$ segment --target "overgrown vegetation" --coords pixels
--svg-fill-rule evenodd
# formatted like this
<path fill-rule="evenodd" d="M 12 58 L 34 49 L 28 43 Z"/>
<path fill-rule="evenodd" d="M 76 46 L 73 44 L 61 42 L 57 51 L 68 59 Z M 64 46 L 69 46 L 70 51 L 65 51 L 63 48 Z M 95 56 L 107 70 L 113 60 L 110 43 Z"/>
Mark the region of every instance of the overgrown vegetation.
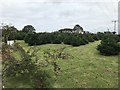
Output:
<path fill-rule="evenodd" d="M 120 46 L 118 42 L 120 42 L 120 36 L 114 35 L 113 33 L 107 32 L 103 33 L 99 32 L 97 34 L 89 33 L 84 33 L 86 32 L 82 30 L 84 29 L 78 25 L 77 26 L 76 28 L 72 29 L 64 29 L 57 31 L 59 32 L 47 33 L 35 33 L 35 28 L 31 25 L 27 25 L 20 31 L 19 31 L 13 26 L 12 26 L 7 25 L 2 27 L 3 33 L 2 32 L 3 40 L 4 44 L 2 49 L 3 63 L 3 85 L 5 85 L 5 87 L 10 86 L 6 83 L 10 83 L 8 79 L 9 78 L 13 79 L 14 78 L 17 80 L 17 78 L 22 79 L 17 81 L 17 82 L 22 81 L 20 80 L 25 79 L 28 84 L 29 81 L 29 85 L 33 88 L 56 87 L 89 87 L 95 86 L 93 87 L 102 87 L 104 86 L 117 87 L 117 83 L 118 77 L 117 79 L 118 66 L 117 68 L 118 61 L 116 60 L 116 56 L 111 56 L 114 55 L 118 55 L 120 51 Z M 8 46 L 7 43 L 8 40 L 24 40 L 27 46 L 24 49 L 24 44 L 23 46 L 16 43 L 12 46 Z M 52 49 L 52 45 L 56 47 L 57 46 L 62 45 L 67 46 L 60 48 L 56 49 Z M 37 47 L 42 47 L 44 46 L 48 46 L 46 50 L 41 50 Z M 98 46 L 99 41 L 96 43 L 97 40 L 101 40 L 101 44 L 99 45 Z M 78 30 L 77 31 L 77 27 L 82 28 Z M 95 45 L 90 43 L 94 41 Z M 77 47 L 81 45 L 85 45 L 85 46 Z M 97 50 L 101 53 L 99 54 L 98 54 Z M 16 56 L 13 54 L 17 52 Z M 66 50 L 66 47 L 70 48 Z M 67 53 L 63 51 L 67 50 Z M 97 83 L 99 79 L 100 83 Z M 55 74 L 50 74 L 53 72 Z M 68 45 L 73 45 L 71 46 Z M 101 55 L 106 55 L 104 56 Z M 55 81 L 55 86 L 54 84 Z"/>
<path fill-rule="evenodd" d="M 5 80 L 6 82 L 6 78 L 13 77 L 15 78 L 19 77 L 23 77 L 23 76 L 29 80 L 28 82 L 31 82 L 32 86 L 32 87 L 39 88 L 43 88 L 49 86 L 50 86 L 50 82 L 48 82 L 47 78 L 50 78 L 50 75 L 45 71 L 47 70 L 42 70 L 43 66 L 44 67 L 52 66 L 53 67 L 53 71 L 54 71 L 56 76 L 60 69 L 60 68 L 58 64 L 56 63 L 57 59 L 61 58 L 62 59 L 66 58 L 67 54 L 66 54 L 63 52 L 64 48 L 59 49 L 59 52 L 58 50 L 54 50 L 54 52 L 51 52 L 51 50 L 44 51 L 44 58 L 46 62 L 45 63 L 41 63 L 39 62 L 40 60 L 40 56 L 39 59 L 36 55 L 36 53 L 40 50 L 33 47 L 32 47 L 26 52 L 21 46 L 16 43 L 15 45 L 14 43 L 14 47 L 9 46 L 5 44 L 2 50 L 3 54 L 3 86 L 4 84 L 6 88 Z M 21 58 L 19 58 L 19 59 L 12 55 L 11 53 L 16 51 L 20 51 L 19 52 Z"/>
<path fill-rule="evenodd" d="M 19 45 L 25 49 L 25 51 L 30 51 L 29 54 L 33 54 L 31 53 L 36 49 L 39 51 L 35 53 L 38 59 L 39 57 L 39 62 L 41 63 L 39 67 L 41 67 L 43 71 L 44 69 L 50 76 L 50 78 L 47 78 L 47 86 L 45 87 L 62 88 L 117 88 L 118 86 L 118 55 L 116 56 L 106 56 L 100 55 L 96 49 L 97 45 L 101 44 L 100 43 L 100 41 L 92 42 L 86 45 L 81 46 L 77 47 L 74 47 L 70 45 L 60 44 L 50 44 L 34 46 L 29 46 L 23 41 L 19 40 L 21 41 L 16 41 Z M 7 82 L 11 84 L 7 84 L 8 87 L 13 87 L 15 86 L 14 83 L 17 82 L 21 81 L 22 84 L 21 85 L 17 84 L 17 87 L 27 87 L 29 86 L 23 84 L 26 84 L 24 83 L 29 84 L 28 80 L 23 81 L 20 80 L 24 80 L 24 77 L 19 80 L 14 81 L 14 80 L 11 79 L 11 81 L 13 81 L 12 85 L 10 82 Z M 57 57 L 56 56 L 62 57 L 65 56 L 65 58 L 64 59 L 60 58 L 59 59 L 55 59 L 56 63 L 58 66 L 58 68 L 56 68 L 56 73 L 54 70 L 54 66 L 53 68 L 52 64 L 48 66 L 47 61 L 46 63 L 45 59 L 52 61 L 54 61 L 53 57 Z M 14 54 L 14 57 L 20 58 L 18 53 L 17 50 Z M 60 54 L 58 55 L 59 52 L 62 52 L 61 56 Z M 75 58 L 71 58 L 71 54 L 73 57 Z M 46 53 L 46 54 L 43 53 L 47 52 Z M 30 85 L 31 86 L 34 84 Z M 31 51 L 30 49 L 31 47 Z M 48 55 L 47 53 L 48 51 Z M 50 52 L 50 56 L 49 54 Z M 60 71 L 59 69 L 60 67 Z M 35 61 L 35 58 L 34 59 Z M 43 67 L 42 66 L 45 66 Z"/>
<path fill-rule="evenodd" d="M 36 65 L 37 61 L 35 63 L 32 59 L 34 56 L 35 58 L 34 53 L 33 51 L 32 55 L 27 54 L 24 50 L 23 48 L 16 44 L 14 46 L 14 48 L 13 48 L 9 46 L 8 47 L 10 48 L 6 48 L 5 46 L 5 51 L 2 51 L 7 53 L 7 54 L 2 55 L 4 56 L 3 61 L 3 81 L 4 81 L 5 78 L 12 77 L 19 77 L 23 76 L 29 78 L 29 79 L 28 83 L 29 82 L 35 83 L 33 85 L 33 87 L 45 87 L 45 83 L 44 83 L 46 79 L 45 79 L 46 77 L 47 79 L 46 74 L 44 71 L 40 70 L 37 64 Z M 10 50 L 12 50 L 10 49 L 17 50 L 19 51 L 22 58 L 20 59 L 22 60 L 18 60 L 10 54 Z M 2 82 L 4 83 L 2 84 L 6 86 L 5 83 L 7 82 Z M 38 82 L 35 81 L 37 80 Z M 7 52 L 6 51 L 7 49 Z"/>

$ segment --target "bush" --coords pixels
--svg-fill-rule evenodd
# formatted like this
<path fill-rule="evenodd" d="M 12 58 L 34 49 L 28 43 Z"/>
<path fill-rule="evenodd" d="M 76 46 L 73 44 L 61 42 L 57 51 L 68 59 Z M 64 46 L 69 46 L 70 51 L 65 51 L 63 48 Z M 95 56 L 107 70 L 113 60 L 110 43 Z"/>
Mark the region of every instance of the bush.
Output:
<path fill-rule="evenodd" d="M 101 32 L 98 32 L 97 35 L 99 40 L 101 40 L 105 34 Z"/>
<path fill-rule="evenodd" d="M 105 36 L 102 40 L 100 45 L 98 45 L 97 50 L 99 50 L 100 54 L 109 56 L 110 55 L 118 55 L 120 51 L 120 45 L 118 44 L 116 38 L 115 40 L 115 36 L 108 34 L 109 35 L 105 35 Z"/>
<path fill-rule="evenodd" d="M 17 31 L 16 38 L 18 40 L 24 40 L 24 39 L 26 35 L 26 33 L 19 31 L 18 33 Z"/>
<path fill-rule="evenodd" d="M 66 44 L 70 45 L 71 43 L 71 36 L 70 35 L 66 35 L 66 38 L 64 35 L 64 41 L 63 39 L 64 44 Z"/>
<path fill-rule="evenodd" d="M 25 37 L 24 39 L 25 43 L 29 43 L 31 38 L 33 34 L 32 33 L 28 33 Z"/>
<path fill-rule="evenodd" d="M 83 37 L 82 38 L 82 39 L 84 43 L 84 44 L 88 44 L 89 43 L 88 40 Z"/>
<path fill-rule="evenodd" d="M 90 34 L 85 34 L 83 35 L 85 39 L 89 42 L 94 42 L 96 40 L 94 40 L 92 35 Z"/>
<path fill-rule="evenodd" d="M 30 39 L 29 40 L 29 44 L 30 46 L 35 45 L 39 45 L 39 36 L 38 38 L 37 34 L 32 34 Z"/>
<path fill-rule="evenodd" d="M 37 63 L 39 59 L 40 58 L 37 58 L 36 54 L 35 54 L 38 50 L 34 48 L 35 47 L 29 49 L 29 53 L 28 51 L 26 52 L 21 46 L 16 43 L 15 45 L 14 43 L 14 48 L 11 49 L 11 50 L 15 51 L 13 50 L 17 51 L 15 50 L 19 51 L 21 59 L 22 60 L 18 60 L 11 55 L 8 50 L 8 46 L 9 45 L 4 46 L 4 50 L 3 48 L 4 51 L 2 51 L 5 57 L 3 59 L 3 66 L 2 71 L 3 71 L 2 75 L 3 85 L 7 84 L 6 83 L 6 79 L 8 81 L 10 81 L 5 78 L 11 78 L 11 79 L 13 78 L 14 79 L 19 77 L 20 79 L 18 80 L 23 79 L 25 78 L 29 83 L 30 81 L 30 85 L 34 88 L 43 88 L 51 84 L 50 83 L 48 80 L 49 77 L 50 79 L 50 75 L 44 70 L 39 69 L 43 67 L 43 65 L 42 67 L 40 63 Z M 21 82 L 18 81 L 18 84 L 21 85 Z M 35 60 L 32 58 L 36 58 Z M 7 49 L 7 53 L 6 51 Z M 7 58 L 6 56 L 7 54 Z M 49 63 L 48 65 L 50 65 Z M 10 48 L 10 45 L 9 47 Z"/>
<path fill-rule="evenodd" d="M 69 40 L 71 40 L 70 44 L 73 46 L 78 46 L 87 44 L 86 43 L 86 41 L 80 37 L 74 37 L 74 36 Z"/>
<path fill-rule="evenodd" d="M 65 44 L 71 45 L 74 46 L 78 46 L 88 44 L 90 42 L 94 42 L 92 41 L 98 40 L 96 39 L 94 40 L 93 37 L 96 38 L 98 37 L 93 35 L 95 34 L 91 35 L 92 34 L 84 34 L 70 33 L 33 33 L 35 34 L 31 33 L 28 33 L 25 37 L 25 39 L 24 39 L 26 43 L 28 43 L 30 45 L 36 45 L 49 44 L 53 43 L 54 44 L 61 44 L 63 42 Z"/>
<path fill-rule="evenodd" d="M 52 39 L 53 43 L 54 44 L 61 44 L 62 42 L 62 38 L 60 34 L 56 34 L 53 40 Z"/>
<path fill-rule="evenodd" d="M 94 40 L 97 40 L 95 41 L 99 40 L 99 36 L 98 38 L 97 34 L 93 34 L 92 36 Z"/>
<path fill-rule="evenodd" d="M 70 44 L 73 46 L 80 46 L 80 38 L 74 37 L 72 37 L 71 40 Z"/>

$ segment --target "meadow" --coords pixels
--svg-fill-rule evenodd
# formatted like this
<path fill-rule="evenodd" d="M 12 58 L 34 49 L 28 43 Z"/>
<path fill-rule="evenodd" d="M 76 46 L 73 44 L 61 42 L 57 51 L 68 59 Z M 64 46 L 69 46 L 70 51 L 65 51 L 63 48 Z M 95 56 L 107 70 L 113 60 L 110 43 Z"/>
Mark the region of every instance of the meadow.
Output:
<path fill-rule="evenodd" d="M 70 55 L 72 57 L 65 59 L 61 59 L 57 60 L 57 64 L 60 66 L 61 70 L 60 70 L 58 75 L 55 75 L 53 70 L 51 69 L 54 67 L 46 67 L 41 69 L 43 69 L 47 72 L 48 72 L 51 77 L 47 80 L 51 84 L 46 87 L 53 88 L 118 88 L 118 55 L 114 56 L 106 56 L 100 55 L 96 48 L 100 43 L 100 41 L 94 41 L 96 42 L 91 42 L 88 44 L 77 47 L 74 47 L 70 45 L 60 44 L 50 44 L 40 45 L 34 46 L 39 50 L 36 54 L 37 57 L 39 57 L 39 61 L 42 62 L 44 62 L 43 51 L 50 49 L 57 50 L 57 49 L 65 47 L 64 52 Z M 13 88 L 17 87 L 20 88 L 32 88 L 32 83 L 27 79 L 27 75 L 26 77 L 18 78 L 19 79 L 12 77 L 14 78 L 7 78 L 6 81 L 6 87 Z M 33 46 L 29 46 L 22 40 L 17 40 L 16 43 L 17 43 L 27 51 L 30 47 L 34 47 Z M 18 51 L 12 53 L 14 57 L 18 59 L 23 58 L 19 56 L 20 52 Z"/>

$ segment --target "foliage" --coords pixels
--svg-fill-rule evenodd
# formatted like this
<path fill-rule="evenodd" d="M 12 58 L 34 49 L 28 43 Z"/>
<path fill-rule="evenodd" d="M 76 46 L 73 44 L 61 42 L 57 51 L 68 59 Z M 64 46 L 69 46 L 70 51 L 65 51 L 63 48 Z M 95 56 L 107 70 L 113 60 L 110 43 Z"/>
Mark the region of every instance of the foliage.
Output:
<path fill-rule="evenodd" d="M 70 33 L 37 33 L 33 34 L 27 34 L 27 36 L 25 38 L 25 42 L 29 44 L 30 45 L 36 45 L 49 44 L 53 43 L 54 44 L 61 44 L 62 43 L 74 46 L 78 46 L 88 44 L 90 42 L 94 42 L 92 41 L 98 40 L 97 36 L 93 34 L 94 35 L 88 34 L 84 34 Z"/>
<path fill-rule="evenodd" d="M 21 30 L 26 33 L 31 32 L 35 32 L 35 28 L 31 25 L 28 25 L 24 26 L 25 27 Z"/>
<path fill-rule="evenodd" d="M 4 41 L 6 44 L 8 40 L 15 40 L 15 37 L 17 30 L 18 29 L 13 26 L 9 25 L 3 25 L 2 28 L 2 36 L 4 40 Z"/>
<path fill-rule="evenodd" d="M 74 58 L 72 56 L 67 53 L 64 52 L 64 51 L 66 47 L 62 47 L 64 48 L 54 49 L 47 49 L 44 51 L 44 55 L 45 61 L 49 64 L 47 65 L 51 65 L 53 68 L 55 75 L 59 75 L 58 74 L 61 69 L 59 65 L 57 64 L 57 60 L 62 59 Z"/>
<path fill-rule="evenodd" d="M 70 44 L 73 46 L 79 46 L 84 43 L 82 42 L 81 38 L 77 37 L 72 37 L 71 40 Z"/>
<path fill-rule="evenodd" d="M 35 34 L 31 34 L 31 36 L 28 40 L 30 46 L 35 45 L 39 45 L 39 37 Z"/>
<path fill-rule="evenodd" d="M 4 58 L 4 64 L 2 64 L 6 66 L 3 68 L 4 75 L 7 76 L 16 76 L 20 74 L 22 75 L 25 74 L 31 74 L 31 71 L 32 73 L 35 69 L 36 68 L 29 55 L 26 53 L 24 53 L 26 52 L 22 49 L 23 48 L 18 45 L 16 43 L 14 49 L 20 50 L 21 54 L 22 60 L 16 60 L 16 58 L 15 58 L 10 54 L 10 48 L 7 48 L 7 49 L 9 52 L 8 53 L 9 57 L 8 58 Z"/>
<path fill-rule="evenodd" d="M 99 41 L 99 36 L 96 34 L 92 34 L 92 38 L 97 41 L 98 39 Z"/>
<path fill-rule="evenodd" d="M 21 31 L 18 31 L 16 35 L 16 39 L 19 40 L 24 40 L 24 39 L 26 35 L 26 33 Z"/>
<path fill-rule="evenodd" d="M 100 44 L 100 41 L 95 41 L 97 42 L 90 43 L 81 47 L 78 47 L 76 48 L 69 45 L 62 44 L 56 45 L 58 44 L 49 44 L 45 45 L 33 46 L 31 47 L 35 47 L 40 50 L 36 54 L 37 57 L 41 59 L 40 62 L 44 64 L 45 60 L 43 57 L 44 55 L 43 53 L 46 49 L 46 52 L 49 48 L 52 56 L 53 50 L 57 51 L 56 50 L 62 47 L 66 47 L 64 51 L 66 53 L 73 56 L 75 58 L 68 58 L 56 60 L 60 68 L 58 75 L 56 76 L 52 70 L 54 70 L 55 69 L 51 66 L 45 67 L 42 69 L 47 70 L 47 71 L 52 77 L 46 80 L 48 80 L 49 81 L 53 88 L 91 88 L 117 88 L 118 86 L 118 55 L 116 56 L 107 56 L 99 55 L 98 51 L 96 49 L 97 45 Z M 24 42 L 25 41 L 17 41 L 27 52 L 28 50 L 31 46 L 26 45 Z M 26 87 L 28 86 L 24 86 L 22 87 Z M 14 82 L 12 85 L 11 86 L 13 86 Z M 49 86 L 46 87 L 50 88 Z M 53 60 L 52 58 L 51 60 Z M 99 79 L 99 83 L 98 81 Z M 17 82 L 16 80 L 15 82 Z M 9 88 L 10 86 L 9 84 Z M 56 53 L 57 55 L 57 52 Z M 80 82 L 82 83 L 79 83 Z"/>
<path fill-rule="evenodd" d="M 117 42 L 119 41 L 115 38 L 118 38 L 114 35 L 110 34 L 106 34 L 102 40 L 100 46 L 99 44 L 97 48 L 100 52 L 100 54 L 105 55 L 118 55 L 120 51 L 120 46 Z"/>
<path fill-rule="evenodd" d="M 25 37 L 24 39 L 25 43 L 30 43 L 30 40 L 33 35 L 32 33 L 28 33 Z"/>
<path fill-rule="evenodd" d="M 17 50 L 20 51 L 20 54 L 22 58 L 21 60 L 18 60 L 14 57 L 8 52 L 9 53 L 4 55 L 4 56 L 9 55 L 8 57 L 4 57 L 3 60 L 3 81 L 5 77 L 15 77 L 26 76 L 27 74 L 27 78 L 28 76 L 33 83 L 34 83 L 33 86 L 34 87 L 40 88 L 41 87 L 45 87 L 45 84 L 46 78 L 49 76 L 46 72 L 39 69 L 37 64 L 36 64 L 38 59 L 35 60 L 37 61 L 33 61 L 32 58 L 35 57 L 35 52 L 37 51 L 32 52 L 31 55 L 27 54 L 24 49 L 17 44 L 15 44 L 13 50 Z M 6 48 L 9 52 L 10 50 L 10 49 L 6 47 L 3 48 L 5 48 L 3 52 L 7 51 L 6 50 Z M 46 76 L 47 74 L 47 77 Z"/>
<path fill-rule="evenodd" d="M 105 34 L 101 32 L 97 32 L 97 35 L 100 40 L 104 37 Z"/>
<path fill-rule="evenodd" d="M 6 77 L 17 77 L 24 76 L 28 78 L 30 78 L 31 81 L 29 82 L 32 82 L 33 87 L 42 88 L 47 87 L 49 83 L 49 87 L 50 86 L 51 86 L 49 81 L 48 83 L 47 79 L 51 77 L 50 76 L 45 70 L 42 70 L 42 67 L 52 66 L 53 68 L 54 73 L 55 71 L 55 75 L 57 75 L 60 69 L 60 68 L 56 61 L 59 59 L 65 59 L 71 57 L 66 53 L 64 53 L 64 51 L 65 47 L 55 50 L 51 50 L 51 49 L 44 51 L 44 61 L 45 59 L 46 63 L 40 63 L 40 58 L 36 56 L 36 53 L 40 50 L 35 48 L 37 47 L 31 47 L 31 48 L 27 50 L 27 53 L 19 44 L 15 43 L 13 47 L 7 45 L 2 48 L 4 48 L 2 52 L 3 52 L 4 55 L 2 56 L 5 56 L 3 59 L 3 80 Z M 10 53 L 14 51 L 19 51 L 20 53 L 21 59 L 19 60 L 11 55 Z M 6 55 L 7 55 L 8 55 L 7 58 Z M 7 54 L 6 53 L 7 50 Z"/>

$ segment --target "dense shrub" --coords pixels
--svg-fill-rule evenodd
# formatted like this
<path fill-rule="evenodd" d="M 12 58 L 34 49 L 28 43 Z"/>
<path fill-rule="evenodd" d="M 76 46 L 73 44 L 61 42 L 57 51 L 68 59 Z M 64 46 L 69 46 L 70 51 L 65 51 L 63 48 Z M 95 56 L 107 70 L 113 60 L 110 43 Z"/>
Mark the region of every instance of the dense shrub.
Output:
<path fill-rule="evenodd" d="M 116 37 L 115 35 L 107 34 L 107 36 L 106 34 L 102 40 L 100 45 L 98 45 L 97 49 L 99 50 L 100 54 L 105 55 L 115 55 L 119 54 L 120 50 L 120 46 L 117 42 Z"/>
<path fill-rule="evenodd" d="M 92 37 L 91 35 L 87 37 L 89 38 L 87 40 L 90 42 L 94 42 L 95 41 Z"/>
<path fill-rule="evenodd" d="M 37 34 L 31 34 L 31 37 L 29 39 L 29 43 L 28 43 L 30 46 L 35 45 L 39 45 L 39 36 L 38 38 Z"/>
<path fill-rule="evenodd" d="M 99 40 L 97 39 L 94 40 L 93 37 L 96 38 L 98 37 L 94 36 L 94 33 L 93 35 L 89 34 L 84 34 L 70 33 L 33 33 L 35 34 L 31 33 L 28 33 L 25 37 L 25 39 L 24 39 L 26 43 L 28 43 L 30 45 L 35 45 L 50 44 L 50 43 L 57 44 L 61 44 L 62 43 L 74 46 L 78 46 L 88 44 L 90 42 L 94 42 L 92 41 Z"/>
<path fill-rule="evenodd" d="M 40 44 L 41 46 L 41 44 L 45 44 L 50 43 L 50 38 L 48 37 L 49 35 L 45 33 L 43 34 L 39 34 L 37 35 L 39 40 L 37 41 L 39 45 Z"/>
<path fill-rule="evenodd" d="M 64 42 L 63 40 L 64 44 L 66 44 L 70 45 L 71 43 L 71 35 L 66 35 L 66 37 L 64 37 Z"/>
<path fill-rule="evenodd" d="M 43 88 L 51 84 L 50 83 L 48 80 L 49 77 L 50 79 L 50 75 L 45 70 L 41 70 L 40 68 L 45 67 L 47 66 L 42 66 L 40 65 L 42 64 L 38 63 L 39 57 L 38 59 L 35 53 L 37 53 L 38 50 L 33 47 L 34 48 L 27 49 L 30 51 L 25 51 L 21 46 L 16 43 L 15 42 L 14 47 L 8 46 L 6 43 L 5 46 L 4 45 L 3 49 L 2 53 L 4 57 L 3 56 L 3 60 L 2 65 L 3 63 L 2 71 L 3 71 L 2 75 L 3 85 L 6 85 L 6 79 L 9 82 L 6 78 L 11 78 L 11 79 L 13 78 L 14 79 L 19 77 L 20 79 L 18 80 L 18 84 L 20 85 L 21 83 L 19 81 L 21 79 L 24 79 L 28 81 L 33 88 Z M 8 48 L 10 49 L 11 47 L 11 50 L 15 51 L 17 50 L 20 54 L 21 59 L 19 60 L 15 58 L 9 53 Z M 36 58 L 35 60 L 32 58 Z M 49 63 L 48 65 L 50 65 Z"/>
<path fill-rule="evenodd" d="M 87 42 L 94 42 L 95 41 L 92 36 L 91 34 L 84 34 L 85 39 L 89 41 Z"/>
<path fill-rule="evenodd" d="M 97 41 L 98 39 L 99 41 L 99 36 L 96 34 L 92 34 L 92 38 Z"/>
<path fill-rule="evenodd" d="M 102 39 L 105 34 L 101 32 L 98 32 L 97 35 L 100 41 Z"/>
<path fill-rule="evenodd" d="M 86 44 L 90 43 L 88 41 L 88 40 L 83 37 L 82 38 L 83 42 Z"/>
<path fill-rule="evenodd" d="M 118 42 L 120 42 L 120 38 L 119 35 L 114 35 L 115 40 Z"/>
<path fill-rule="evenodd" d="M 32 33 L 28 33 L 25 37 L 24 39 L 25 43 L 30 43 L 30 41 L 32 37 L 33 34 Z"/>
<path fill-rule="evenodd" d="M 24 39 L 26 35 L 26 33 L 21 31 L 18 31 L 16 34 L 16 39 L 19 40 L 24 40 Z"/>
<path fill-rule="evenodd" d="M 81 44 L 80 39 L 81 38 L 76 37 L 72 37 L 71 40 L 70 44 L 73 46 L 80 46 L 80 42 Z"/>
<path fill-rule="evenodd" d="M 24 40 L 24 39 L 26 35 L 26 33 L 21 31 L 17 31 L 16 33 L 10 33 L 9 38 L 8 36 L 8 40 L 16 40 L 14 39 L 19 40 Z"/>
<path fill-rule="evenodd" d="M 11 33 L 8 38 L 8 40 L 15 40 L 16 36 L 16 33 Z"/>
<path fill-rule="evenodd" d="M 53 44 L 61 44 L 62 42 L 62 38 L 60 34 L 54 34 L 54 39 L 52 41 Z"/>

